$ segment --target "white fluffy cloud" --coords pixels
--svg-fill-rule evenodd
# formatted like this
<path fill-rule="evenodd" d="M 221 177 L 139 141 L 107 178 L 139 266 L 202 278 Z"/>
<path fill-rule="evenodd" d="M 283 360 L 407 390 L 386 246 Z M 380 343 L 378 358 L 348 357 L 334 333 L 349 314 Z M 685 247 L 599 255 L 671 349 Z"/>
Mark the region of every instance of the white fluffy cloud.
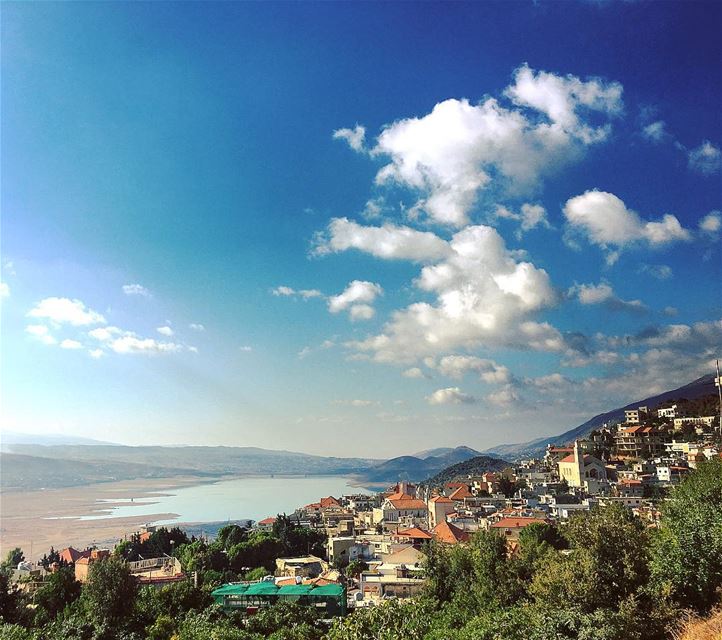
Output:
<path fill-rule="evenodd" d="M 371 305 L 379 295 L 382 295 L 383 291 L 382 287 L 378 284 L 365 281 L 353 280 L 342 293 L 336 296 L 332 296 L 328 298 L 328 308 L 331 313 L 338 313 L 345 310 L 349 311 L 350 318 L 353 320 L 366 320 L 372 318 L 375 312 Z"/>
<path fill-rule="evenodd" d="M 612 310 L 621 310 L 639 313 L 643 313 L 647 311 L 647 307 L 638 299 L 630 300 L 624 300 L 620 298 L 615 294 L 611 285 L 605 282 L 597 284 L 581 284 L 573 286 L 569 291 L 569 296 L 576 296 L 582 305 L 603 305 Z"/>
<path fill-rule="evenodd" d="M 689 151 L 688 156 L 688 165 L 691 170 L 698 172 L 704 175 L 710 175 L 719 171 L 722 164 L 722 153 L 719 148 L 713 144 L 708 140 L 705 140 L 697 147 Z"/>
<path fill-rule="evenodd" d="M 508 407 L 518 402 L 519 400 L 518 394 L 512 386 L 508 385 L 507 386 L 497 390 L 487 395 L 486 400 L 491 404 L 502 407 Z"/>
<path fill-rule="evenodd" d="M 28 325 L 25 329 L 26 332 L 45 344 L 49 345 L 56 344 L 57 340 L 50 334 L 48 327 L 41 325 Z"/>
<path fill-rule="evenodd" d="M 604 248 L 613 248 L 617 250 L 635 243 L 644 242 L 651 246 L 656 247 L 679 241 L 687 241 L 691 239 L 691 233 L 682 227 L 678 219 L 670 214 L 666 214 L 658 221 L 643 221 L 636 212 L 627 208 L 624 202 L 614 194 L 596 190 L 592 190 L 568 200 L 564 207 L 564 213 L 571 228 L 586 236 L 589 241 Z M 612 253 L 612 262 L 617 254 Z"/>
<path fill-rule="evenodd" d="M 415 379 L 421 379 L 426 377 L 424 373 L 421 368 L 417 367 L 412 367 L 403 371 L 402 374 L 405 377 Z"/>
<path fill-rule="evenodd" d="M 701 219 L 699 223 L 699 229 L 706 234 L 713 237 L 717 237 L 722 227 L 722 212 L 718 211 L 712 211 Z"/>
<path fill-rule="evenodd" d="M 436 390 L 431 395 L 426 398 L 427 402 L 431 405 L 456 404 L 470 404 L 476 402 L 476 399 L 472 396 L 463 392 L 457 387 L 449 387 Z"/>
<path fill-rule="evenodd" d="M 122 336 L 114 339 L 109 343 L 109 348 L 119 354 L 145 354 L 152 355 L 156 354 L 175 353 L 184 350 L 184 346 L 177 343 L 157 341 L 151 338 L 141 338 L 129 332 Z"/>
<path fill-rule="evenodd" d="M 609 124 L 593 127 L 583 119 L 587 112 L 598 112 L 609 119 L 622 111 L 622 87 L 617 83 L 607 83 L 597 79 L 583 81 L 574 76 L 560 76 L 542 71 L 537 73 L 525 65 L 515 71 L 513 82 L 503 94 L 510 103 L 507 107 L 491 96 L 473 105 L 466 99 L 449 99 L 437 104 L 430 113 L 422 117 L 402 119 L 384 127 L 371 151 L 371 155 L 391 160 L 376 174 L 377 185 L 396 184 L 420 192 L 421 196 L 413 207 L 427 213 L 434 221 L 460 227 L 468 222 L 468 215 L 483 190 L 495 186 L 502 190 L 517 193 L 533 190 L 543 175 L 579 156 L 586 146 L 600 142 L 609 135 Z M 336 131 L 333 136 L 346 139 L 355 150 L 365 152 L 363 127 Z"/>
<path fill-rule="evenodd" d="M 364 151 L 365 145 L 365 136 L 366 132 L 365 127 L 357 124 L 353 129 L 345 128 L 338 129 L 333 132 L 333 138 L 338 139 L 345 140 L 353 150 L 359 152 Z"/>
<path fill-rule="evenodd" d="M 171 337 L 173 336 L 175 332 L 174 331 L 171 327 L 166 325 L 167 326 L 161 326 L 156 329 L 158 333 L 162 335 L 167 337 Z"/>
<path fill-rule="evenodd" d="M 131 284 L 123 285 L 122 289 L 125 294 L 131 296 L 140 296 L 148 298 L 151 298 L 152 296 L 151 292 L 145 287 L 141 285 L 136 283 L 137 284 Z"/>
<path fill-rule="evenodd" d="M 279 286 L 272 290 L 273 295 L 284 297 L 301 297 L 304 301 L 312 298 L 323 297 L 323 295 L 319 290 L 313 289 L 305 289 L 297 290 L 287 286 Z"/>
<path fill-rule="evenodd" d="M 96 324 L 103 324 L 107 321 L 101 314 L 89 308 L 80 300 L 56 297 L 50 297 L 42 300 L 31 310 L 27 314 L 28 317 L 45 319 L 58 324 L 69 324 L 75 326 L 82 326 Z"/>
<path fill-rule="evenodd" d="M 61 341 L 59 346 L 64 349 L 73 350 L 82 349 L 83 345 L 79 341 L 71 339 L 65 339 Z"/>
<path fill-rule="evenodd" d="M 520 224 L 517 233 L 517 238 L 521 238 L 522 234 L 539 226 L 540 227 L 551 228 L 548 221 L 546 209 L 542 206 L 538 204 L 525 203 L 521 207 L 518 213 L 511 210 L 503 206 L 498 206 L 495 213 L 496 217 L 517 220 Z"/>
<path fill-rule="evenodd" d="M 466 355 L 449 355 L 441 358 L 438 363 L 428 362 L 442 375 L 456 379 L 460 379 L 470 372 L 476 373 L 480 379 L 487 383 L 498 384 L 503 384 L 508 383 L 513 379 L 507 367 L 498 364 L 492 360 Z"/>
<path fill-rule="evenodd" d="M 528 262 L 517 262 L 506 248 L 502 237 L 491 227 L 480 225 L 467 227 L 453 236 L 449 244 L 452 252 L 448 258 L 423 268 L 415 284 L 423 291 L 436 295 L 436 303 L 418 302 L 394 313 L 383 333 L 352 344 L 359 351 L 372 353 L 374 359 L 384 362 L 412 362 L 424 356 L 450 352 L 460 347 L 471 348 L 483 345 L 495 346 L 512 344 L 527 347 L 551 340 L 547 329 L 526 320 L 527 315 L 556 304 L 557 296 L 545 271 Z"/>
<path fill-rule="evenodd" d="M 655 143 L 660 143 L 670 137 L 666 130 L 666 124 L 663 120 L 658 120 L 643 127 L 642 131 L 642 135 L 648 140 Z"/>
<path fill-rule="evenodd" d="M 419 231 L 406 226 L 399 226 L 388 224 L 379 227 L 360 225 L 344 217 L 332 219 L 328 226 L 326 233 L 318 236 L 313 254 L 322 255 L 356 249 L 384 259 L 395 259 L 425 262 L 437 260 L 450 254 L 450 249 L 447 242 L 433 233 Z"/>
<path fill-rule="evenodd" d="M 2 298 L 6 298 L 10 296 L 10 289 L 7 283 L 3 282 L 0 282 L 0 299 Z"/>

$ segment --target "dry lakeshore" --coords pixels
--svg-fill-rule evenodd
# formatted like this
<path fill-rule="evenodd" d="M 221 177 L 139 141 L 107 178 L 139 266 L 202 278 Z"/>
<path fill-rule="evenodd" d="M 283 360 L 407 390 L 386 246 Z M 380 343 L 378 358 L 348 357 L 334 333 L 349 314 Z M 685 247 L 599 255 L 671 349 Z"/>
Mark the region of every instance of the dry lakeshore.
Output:
<path fill-rule="evenodd" d="M 61 548 L 71 545 L 80 548 L 93 544 L 100 546 L 112 545 L 122 536 L 135 531 L 149 521 L 171 519 L 179 514 L 161 513 L 128 517 L 87 520 L 79 519 L 90 514 L 99 515 L 114 506 L 113 502 L 102 502 L 98 501 L 127 500 L 131 498 L 149 498 L 162 496 L 167 490 L 221 480 L 186 476 L 168 478 L 128 480 L 67 488 L 30 491 L 0 492 L 0 553 L 4 554 L 9 549 L 21 546 L 27 558 L 38 559 L 52 547 Z"/>

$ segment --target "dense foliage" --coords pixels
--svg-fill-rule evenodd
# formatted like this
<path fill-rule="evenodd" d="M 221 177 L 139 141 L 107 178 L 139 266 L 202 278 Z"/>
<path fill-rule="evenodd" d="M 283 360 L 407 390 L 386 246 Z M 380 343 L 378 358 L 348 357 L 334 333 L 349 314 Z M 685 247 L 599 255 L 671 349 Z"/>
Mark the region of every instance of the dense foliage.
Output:
<path fill-rule="evenodd" d="M 722 585 L 722 460 L 704 464 L 677 488 L 663 506 L 664 518 L 660 529 L 651 528 L 619 505 L 576 515 L 564 526 L 533 524 L 522 531 L 515 552 L 510 554 L 506 540 L 493 532 L 478 532 L 468 545 L 429 544 L 425 569 L 428 580 L 423 595 L 413 600 L 390 600 L 376 607 L 361 609 L 327 626 L 311 608 L 290 604 L 274 606 L 244 620 L 238 613 L 226 614 L 213 604 L 209 593 L 220 581 L 250 574 L 257 578 L 271 569 L 276 556 L 317 550 L 323 539 L 318 533 L 300 528 L 281 516 L 271 532 L 248 531 L 232 524 L 222 529 L 214 543 L 191 539 L 173 549 L 190 571 L 198 571 L 199 587 L 188 581 L 157 589 L 137 587 L 119 555 L 91 566 L 89 581 L 80 589 L 69 569 L 60 569 L 35 596 L 35 609 L 28 609 L 26 597 L 11 587 L 6 572 L 0 572 L 0 638 L 11 640 L 254 640 L 267 637 L 276 640 L 449 640 L 662 640 L 671 638 L 677 622 L 690 613 L 704 614 L 718 604 Z M 13 550 L 8 561 L 18 558 L 18 550 Z M 166 530 L 156 540 L 170 539 Z"/>

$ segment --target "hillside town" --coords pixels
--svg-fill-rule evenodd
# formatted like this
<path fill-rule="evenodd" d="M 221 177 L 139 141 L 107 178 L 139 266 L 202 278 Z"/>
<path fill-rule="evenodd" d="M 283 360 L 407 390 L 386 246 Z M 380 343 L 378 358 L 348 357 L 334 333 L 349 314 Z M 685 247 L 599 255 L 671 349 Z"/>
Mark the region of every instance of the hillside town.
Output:
<path fill-rule="evenodd" d="M 383 492 L 321 497 L 318 501 L 299 507 L 294 513 L 228 525 L 218 535 L 274 536 L 285 526 L 310 532 L 305 555 L 265 557 L 266 565 L 246 567 L 246 579 L 216 584 L 211 592 L 214 602 L 226 610 L 254 614 L 261 608 L 285 601 L 311 606 L 331 618 L 357 608 L 372 607 L 390 599 L 407 599 L 420 595 L 428 578 L 425 556 L 430 543 L 450 547 L 467 544 L 476 531 L 496 532 L 505 540 L 509 557 L 518 553 L 520 533 L 531 525 L 565 525 L 571 516 L 618 504 L 649 527 L 657 527 L 660 519 L 659 501 L 703 462 L 720 458 L 719 417 L 712 415 L 692 415 L 678 404 L 669 403 L 658 407 L 641 406 L 626 411 L 624 422 L 606 425 L 565 446 L 548 446 L 543 457 L 521 460 L 499 471 L 456 477 L 437 486 L 430 482 L 414 483 L 402 480 Z M 118 542 L 114 550 L 94 548 L 54 550 L 39 563 L 20 561 L 11 574 L 15 587 L 30 596 L 42 588 L 49 576 L 62 567 L 72 567 L 76 581 L 86 583 L 92 566 L 118 554 L 126 558 L 128 571 L 140 586 L 162 587 L 184 580 L 198 586 L 198 566 L 183 566 L 183 554 L 173 554 L 174 546 L 187 537 L 178 529 L 174 541 L 165 529 L 150 525 Z M 156 557 L 125 553 L 131 544 L 142 550 L 159 539 L 165 535 L 166 551 Z"/>

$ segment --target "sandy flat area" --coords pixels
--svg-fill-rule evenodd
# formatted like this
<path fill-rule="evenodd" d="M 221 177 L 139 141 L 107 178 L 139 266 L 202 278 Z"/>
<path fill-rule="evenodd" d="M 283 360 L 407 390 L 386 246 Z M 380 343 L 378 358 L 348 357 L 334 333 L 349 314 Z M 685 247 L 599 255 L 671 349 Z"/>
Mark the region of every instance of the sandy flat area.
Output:
<path fill-rule="evenodd" d="M 179 514 L 163 513 L 133 517 L 81 520 L 81 516 L 102 515 L 103 511 L 113 506 L 113 501 L 161 496 L 170 489 L 216 481 L 222 478 L 175 477 L 162 479 L 140 479 L 59 489 L 0 493 L 0 553 L 3 558 L 9 548 L 21 547 L 28 559 L 38 560 L 52 547 L 59 549 L 71 546 L 81 549 L 93 544 L 102 547 L 111 547 L 123 537 L 136 531 L 147 522 L 174 518 Z"/>

